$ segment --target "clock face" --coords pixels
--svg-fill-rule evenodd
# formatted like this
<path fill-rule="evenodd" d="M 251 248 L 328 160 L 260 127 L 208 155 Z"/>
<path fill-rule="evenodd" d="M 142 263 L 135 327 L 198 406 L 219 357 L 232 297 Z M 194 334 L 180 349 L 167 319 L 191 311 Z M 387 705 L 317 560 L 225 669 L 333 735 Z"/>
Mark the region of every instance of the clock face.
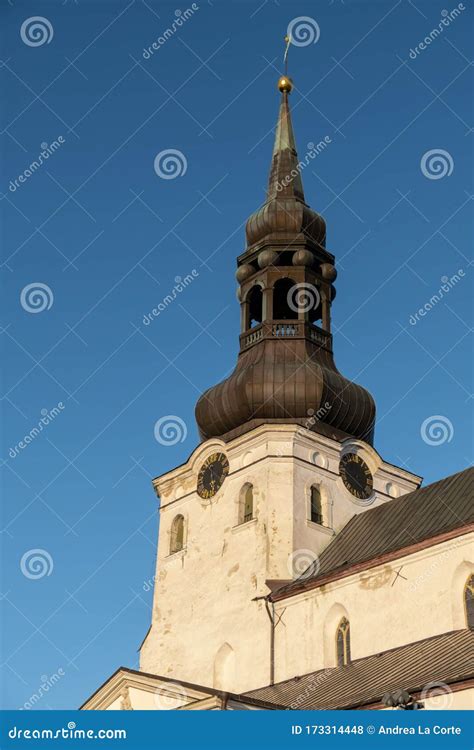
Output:
<path fill-rule="evenodd" d="M 214 453 L 207 458 L 199 471 L 197 485 L 197 493 L 201 498 L 208 499 L 214 496 L 220 488 L 229 472 L 229 463 L 227 457 L 222 453 Z"/>
<path fill-rule="evenodd" d="M 342 480 L 347 490 L 353 495 L 359 499 L 368 499 L 372 493 L 373 489 L 373 478 L 369 468 L 360 456 L 354 453 L 350 453 L 343 455 L 340 461 L 339 470 Z"/>

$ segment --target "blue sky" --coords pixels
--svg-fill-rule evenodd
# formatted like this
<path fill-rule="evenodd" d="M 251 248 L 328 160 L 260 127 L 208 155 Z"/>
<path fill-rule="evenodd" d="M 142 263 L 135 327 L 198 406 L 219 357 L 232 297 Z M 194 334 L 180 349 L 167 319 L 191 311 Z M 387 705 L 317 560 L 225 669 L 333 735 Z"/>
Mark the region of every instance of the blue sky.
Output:
<path fill-rule="evenodd" d="M 244 221 L 263 202 L 278 104 L 277 82 L 287 26 L 295 17 L 309 17 L 317 42 L 290 49 L 293 121 L 301 157 L 309 144 L 329 137 L 330 143 L 302 174 L 307 201 L 327 218 L 329 250 L 335 254 L 339 273 L 333 313 L 335 358 L 341 373 L 366 385 L 377 401 L 376 447 L 385 459 L 422 475 L 428 482 L 464 468 L 471 460 L 469 333 L 472 293 L 469 251 L 472 234 L 472 133 L 471 2 L 422 50 L 418 46 L 454 7 L 437 1 L 311 2 L 205 0 L 147 60 L 143 53 L 189 6 L 138 0 L 27 2 L 12 0 L 2 5 L 2 199 L 4 396 L 2 543 L 2 707 L 21 708 L 55 672 L 61 679 L 36 704 L 37 709 L 76 707 L 120 665 L 137 668 L 137 649 L 149 626 L 157 524 L 151 478 L 183 462 L 199 441 L 192 411 L 199 394 L 233 368 L 238 346 L 239 312 L 235 294 L 235 259 L 244 249 Z M 163 446 L 154 437 L 155 422 L 168 414 L 184 420 L 183 441 Z M 171 148 L 180 152 L 180 176 L 164 180 L 154 169 L 156 155 Z M 193 269 L 195 278 L 149 326 L 142 321 Z M 22 573 L 32 549 L 46 550 L 48 575 L 32 579 Z M 457 279 L 423 317 L 409 321 L 456 273 Z M 54 417 L 24 449 L 18 443 L 55 407 Z M 18 179 L 43 149 L 56 142 L 48 159 L 29 176 Z M 46 18 L 39 36 L 28 38 L 25 22 L 34 15 Z M 441 420 L 442 430 L 423 441 L 421 427 Z M 36 299 L 28 287 L 43 284 Z"/>

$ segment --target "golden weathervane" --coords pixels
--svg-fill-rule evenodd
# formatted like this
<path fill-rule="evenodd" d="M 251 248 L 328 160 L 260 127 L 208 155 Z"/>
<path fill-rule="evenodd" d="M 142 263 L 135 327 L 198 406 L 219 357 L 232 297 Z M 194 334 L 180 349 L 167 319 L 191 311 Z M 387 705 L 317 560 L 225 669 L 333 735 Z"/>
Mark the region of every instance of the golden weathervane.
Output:
<path fill-rule="evenodd" d="M 293 85 L 291 79 L 287 76 L 288 60 L 288 56 L 289 48 L 291 44 L 291 35 L 286 35 L 284 38 L 286 46 L 283 60 L 284 64 L 284 75 L 280 77 L 278 83 L 278 87 L 281 92 L 289 93 L 292 89 Z"/>

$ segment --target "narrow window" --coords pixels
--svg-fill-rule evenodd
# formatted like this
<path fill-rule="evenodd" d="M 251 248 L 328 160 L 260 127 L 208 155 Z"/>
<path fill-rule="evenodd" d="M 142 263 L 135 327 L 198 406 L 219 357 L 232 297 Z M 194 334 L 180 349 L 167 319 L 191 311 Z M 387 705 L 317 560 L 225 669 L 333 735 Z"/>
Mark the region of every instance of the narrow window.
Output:
<path fill-rule="evenodd" d="M 255 285 L 250 291 L 248 296 L 249 312 L 249 323 L 248 327 L 252 328 L 258 325 L 262 322 L 262 315 L 263 297 L 261 285 Z"/>
<path fill-rule="evenodd" d="M 298 319 L 299 296 L 301 296 L 298 285 L 291 279 L 285 278 L 276 281 L 274 285 L 273 298 L 273 319 L 278 321 Z"/>
<path fill-rule="evenodd" d="M 323 525 L 322 505 L 320 488 L 315 485 L 311 486 L 310 511 L 310 517 L 311 521 L 318 524 Z"/>
<path fill-rule="evenodd" d="M 339 624 L 336 634 L 336 648 L 337 666 L 343 666 L 350 664 L 350 626 L 349 621 L 344 617 Z"/>
<path fill-rule="evenodd" d="M 184 517 L 181 515 L 177 515 L 174 519 L 172 523 L 171 529 L 170 544 L 170 554 L 172 554 L 182 550 L 184 546 Z"/>
<path fill-rule="evenodd" d="M 464 602 L 465 606 L 467 627 L 472 630 L 474 630 L 474 574 L 468 578 L 465 586 L 464 593 Z"/>
<path fill-rule="evenodd" d="M 254 515 L 253 489 L 253 485 L 249 484 L 245 484 L 242 489 L 240 494 L 239 513 L 239 523 L 245 523 L 253 519 Z"/>
<path fill-rule="evenodd" d="M 253 488 L 251 485 L 245 490 L 244 505 L 244 522 L 250 521 L 253 517 Z"/>

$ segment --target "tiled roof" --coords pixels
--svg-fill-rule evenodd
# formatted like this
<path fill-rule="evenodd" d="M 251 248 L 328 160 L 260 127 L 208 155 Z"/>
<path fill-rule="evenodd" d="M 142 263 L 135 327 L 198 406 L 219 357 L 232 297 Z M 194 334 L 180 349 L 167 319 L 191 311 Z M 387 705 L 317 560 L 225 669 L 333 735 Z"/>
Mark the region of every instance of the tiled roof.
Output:
<path fill-rule="evenodd" d="M 411 694 L 422 692 L 424 688 L 434 681 L 448 685 L 474 677 L 474 632 L 467 629 L 443 634 L 387 651 L 359 659 L 346 666 L 322 670 L 252 691 L 242 698 L 249 697 L 293 709 L 346 709 L 378 704 L 385 693 L 404 688 Z M 448 690 L 445 700 L 449 701 Z"/>
<path fill-rule="evenodd" d="M 382 555 L 405 548 L 474 522 L 474 495 L 473 490 L 474 468 L 470 468 L 369 510 L 364 511 L 354 516 L 320 555 L 314 575 L 310 568 L 298 579 L 278 589 L 273 588 L 273 595 L 279 598 L 294 593 L 304 587 L 317 585 L 318 580 L 328 575 L 377 558 Z"/>

